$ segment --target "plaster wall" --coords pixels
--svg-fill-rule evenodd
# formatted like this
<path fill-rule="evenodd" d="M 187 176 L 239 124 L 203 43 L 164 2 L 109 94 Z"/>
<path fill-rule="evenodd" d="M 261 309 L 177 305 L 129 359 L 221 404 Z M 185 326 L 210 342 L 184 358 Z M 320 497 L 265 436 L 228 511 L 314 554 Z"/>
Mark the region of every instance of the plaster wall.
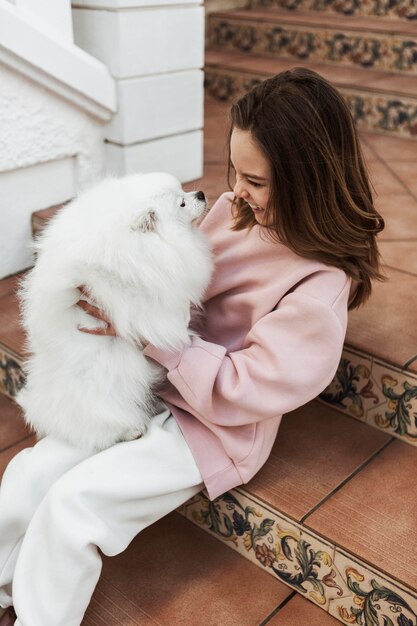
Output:
<path fill-rule="evenodd" d="M 0 65 L 0 278 L 27 267 L 31 257 L 28 248 L 30 241 L 30 220 L 32 212 L 65 201 L 103 175 L 104 161 L 103 123 L 70 102 L 5 65 Z"/>

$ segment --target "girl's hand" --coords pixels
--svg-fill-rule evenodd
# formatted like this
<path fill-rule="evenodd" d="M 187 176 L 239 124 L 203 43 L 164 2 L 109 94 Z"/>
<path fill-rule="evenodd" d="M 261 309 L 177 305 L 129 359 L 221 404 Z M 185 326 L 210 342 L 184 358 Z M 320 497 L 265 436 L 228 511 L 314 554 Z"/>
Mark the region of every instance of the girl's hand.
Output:
<path fill-rule="evenodd" d="M 89 329 L 79 326 L 77 327 L 80 331 L 91 334 L 97 335 L 112 336 L 116 336 L 116 332 L 114 328 L 101 309 L 88 303 L 86 300 L 81 299 L 75 304 L 84 310 L 88 314 L 106 323 L 106 327 L 102 328 L 93 329 Z M 87 296 L 83 288 L 83 284 L 77 288 L 81 291 L 82 295 Z"/>

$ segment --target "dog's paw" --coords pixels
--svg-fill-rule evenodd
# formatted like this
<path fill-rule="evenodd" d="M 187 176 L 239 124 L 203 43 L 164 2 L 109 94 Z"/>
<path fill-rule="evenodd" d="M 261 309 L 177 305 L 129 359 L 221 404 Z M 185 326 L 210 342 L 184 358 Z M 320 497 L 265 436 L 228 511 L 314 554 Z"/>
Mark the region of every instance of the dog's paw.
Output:
<path fill-rule="evenodd" d="M 140 438 L 145 433 L 141 430 L 137 429 L 134 429 L 127 431 L 124 436 L 123 440 L 127 441 L 131 441 Z"/>

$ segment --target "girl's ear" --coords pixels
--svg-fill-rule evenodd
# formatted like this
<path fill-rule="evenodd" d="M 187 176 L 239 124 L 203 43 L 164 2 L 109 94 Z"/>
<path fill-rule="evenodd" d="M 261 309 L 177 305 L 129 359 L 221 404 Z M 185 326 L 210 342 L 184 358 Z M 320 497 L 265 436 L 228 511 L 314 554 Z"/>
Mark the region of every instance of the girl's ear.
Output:
<path fill-rule="evenodd" d="M 156 229 L 157 217 L 156 213 L 154 209 L 149 209 L 148 212 L 140 216 L 132 223 L 130 228 L 133 230 L 145 233 L 150 232 L 155 232 Z"/>

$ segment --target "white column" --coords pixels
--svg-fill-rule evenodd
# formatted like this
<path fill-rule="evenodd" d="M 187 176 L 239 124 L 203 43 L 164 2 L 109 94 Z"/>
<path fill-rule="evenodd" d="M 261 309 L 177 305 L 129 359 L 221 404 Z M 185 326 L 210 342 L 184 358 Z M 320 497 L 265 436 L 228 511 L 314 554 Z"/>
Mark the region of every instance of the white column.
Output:
<path fill-rule="evenodd" d="M 31 14 L 31 19 L 32 23 L 36 23 L 41 30 L 47 31 L 50 36 L 61 39 L 68 43 L 73 43 L 73 34 L 71 8 L 71 0 L 14 0 L 14 3 L 17 8 Z"/>
<path fill-rule="evenodd" d="M 105 63 L 117 84 L 118 110 L 111 123 L 105 128 L 107 173 L 120 175 L 141 171 L 164 170 L 176 175 L 183 183 L 200 178 L 203 173 L 203 156 L 204 90 L 203 81 L 204 51 L 204 8 L 201 0 L 73 0 L 74 37 L 76 44 Z"/>

